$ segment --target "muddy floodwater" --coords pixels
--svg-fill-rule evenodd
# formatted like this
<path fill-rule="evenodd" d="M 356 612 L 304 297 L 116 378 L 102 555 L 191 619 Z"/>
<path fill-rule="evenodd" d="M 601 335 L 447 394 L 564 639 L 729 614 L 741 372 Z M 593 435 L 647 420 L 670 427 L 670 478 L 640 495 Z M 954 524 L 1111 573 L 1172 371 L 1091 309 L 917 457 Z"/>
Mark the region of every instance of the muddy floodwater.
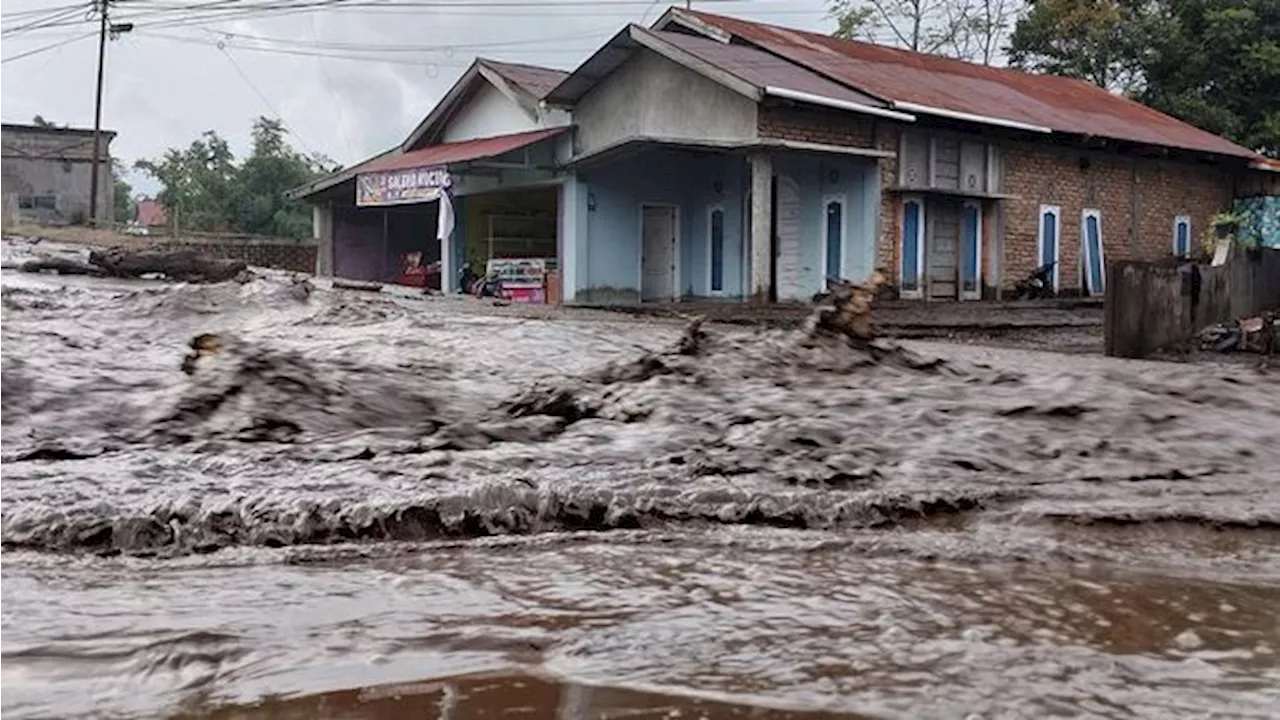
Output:
<path fill-rule="evenodd" d="M 78 254 L 73 247 L 6 239 L 3 248 L 2 707 L 6 717 L 414 718 L 441 717 L 1277 718 L 1280 693 L 1280 372 L 1242 364 L 1163 364 L 943 343 L 882 341 L 858 350 L 834 338 L 584 311 L 498 307 L 472 300 L 347 291 L 265 270 L 246 282 L 203 285 L 23 274 L 8 268 L 38 253 Z M 186 361 L 193 337 L 216 333 L 217 350 Z"/>

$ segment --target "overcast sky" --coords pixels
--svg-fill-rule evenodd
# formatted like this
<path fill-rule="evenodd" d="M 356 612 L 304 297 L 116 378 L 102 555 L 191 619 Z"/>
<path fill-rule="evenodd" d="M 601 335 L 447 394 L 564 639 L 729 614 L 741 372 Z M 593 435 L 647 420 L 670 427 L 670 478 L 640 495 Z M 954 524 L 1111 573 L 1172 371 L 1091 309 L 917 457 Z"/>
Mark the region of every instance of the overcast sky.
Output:
<path fill-rule="evenodd" d="M 207 129 L 226 137 L 237 155 L 247 152 L 251 120 L 258 115 L 279 116 L 291 132 L 294 145 L 350 164 L 401 142 L 476 56 L 571 69 L 627 22 L 653 22 L 669 3 L 620 0 L 281 0 L 120 0 L 112 6 L 112 22 L 135 22 L 135 30 L 108 44 L 103 126 L 118 132 L 111 153 L 127 163 L 160 155 L 167 147 L 184 146 Z M 92 128 L 97 22 L 78 0 L 4 0 L 0 113 L 6 122 L 29 122 L 36 113 L 55 123 Z M 694 8 L 813 30 L 830 31 L 835 23 L 825 18 L 824 0 L 694 0 Z M 323 3 L 332 7 L 264 12 L 261 7 Z M 140 190 L 154 192 L 157 186 L 136 172 L 128 177 Z M 62 46 L 25 57 L 14 56 L 64 41 Z M 35 23 L 53 23 L 52 27 L 23 29 Z"/>

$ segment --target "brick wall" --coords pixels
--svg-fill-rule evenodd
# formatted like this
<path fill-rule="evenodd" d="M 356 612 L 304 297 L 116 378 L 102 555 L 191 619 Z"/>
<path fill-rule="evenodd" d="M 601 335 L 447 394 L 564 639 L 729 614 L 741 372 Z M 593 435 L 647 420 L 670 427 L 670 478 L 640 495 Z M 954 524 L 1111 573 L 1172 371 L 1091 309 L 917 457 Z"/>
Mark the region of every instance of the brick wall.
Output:
<path fill-rule="evenodd" d="M 819 107 L 805 107 L 778 105 L 761 105 L 758 114 L 758 133 L 761 138 L 772 138 L 853 147 L 874 148 L 873 123 L 869 119 L 846 112 Z"/>
<path fill-rule="evenodd" d="M 877 266 L 893 284 L 897 284 L 897 269 L 896 260 L 898 240 L 901 235 L 901 213 L 898 193 L 882 190 L 897 185 L 898 162 L 897 155 L 901 133 L 901 127 L 891 124 L 882 124 L 877 129 L 876 143 L 879 149 L 895 153 L 894 157 L 880 160 L 882 193 L 876 252 Z"/>
<path fill-rule="evenodd" d="M 1230 206 L 1233 191 L 1232 176 L 1222 168 L 1209 165 L 1107 155 L 1103 153 L 1074 151 L 1025 143 L 1004 145 L 1005 193 L 1017 197 L 1003 201 L 1003 286 L 1007 288 L 1038 266 L 1037 252 L 1039 213 L 1041 204 L 1061 207 L 1059 270 L 1060 291 L 1069 293 L 1081 291 L 1080 260 L 1082 213 L 1086 208 L 1100 211 L 1105 259 L 1155 260 L 1171 256 L 1174 217 L 1185 214 L 1191 216 L 1193 243 L 1197 245 L 1212 216 Z"/>
<path fill-rule="evenodd" d="M 252 266 L 266 267 L 314 274 L 316 265 L 317 247 L 314 243 L 265 242 L 253 240 L 233 241 L 210 240 L 206 241 L 171 241 L 160 243 L 159 247 L 168 250 L 191 249 L 212 257 L 242 260 Z"/>
<path fill-rule="evenodd" d="M 1039 209 L 1042 204 L 1061 207 L 1059 267 L 1060 291 L 1069 294 L 1081 291 L 1080 254 L 1082 213 L 1085 208 L 1100 210 L 1105 259 L 1157 259 L 1171 256 L 1174 217 L 1185 214 L 1191 216 L 1193 243 L 1197 246 L 1213 215 L 1231 206 L 1233 175 L 1214 165 L 1118 156 L 1096 151 L 1075 150 L 1042 144 L 997 140 L 1003 165 L 1004 193 L 1015 198 L 983 202 L 983 283 L 999 275 L 1001 286 L 1007 289 L 1037 267 Z M 901 219 L 900 195 L 887 189 L 898 185 L 896 156 L 903 127 L 891 121 L 876 120 L 826 108 L 764 104 L 758 112 L 759 137 L 878 149 L 893 152 L 895 157 L 881 159 L 882 200 L 877 241 L 877 263 L 896 282 Z"/>

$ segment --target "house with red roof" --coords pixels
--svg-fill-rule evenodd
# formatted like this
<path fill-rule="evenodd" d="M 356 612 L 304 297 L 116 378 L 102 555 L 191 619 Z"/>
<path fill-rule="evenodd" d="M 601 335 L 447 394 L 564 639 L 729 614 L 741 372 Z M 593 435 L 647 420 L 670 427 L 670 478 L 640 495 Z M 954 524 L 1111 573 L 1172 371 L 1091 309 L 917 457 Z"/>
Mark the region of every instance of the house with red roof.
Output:
<path fill-rule="evenodd" d="M 566 303 L 613 304 L 705 298 L 783 302 L 806 300 L 836 278 L 860 280 L 880 268 L 905 298 L 956 301 L 997 297 L 1029 272 L 1050 265 L 1052 282 L 1064 294 L 1101 294 L 1107 258 L 1157 258 L 1191 252 L 1215 215 L 1269 166 L 1253 151 L 1082 81 L 991 67 L 674 7 L 650 27 L 625 26 L 571 73 L 478 60 L 398 148 L 294 193 L 316 204 L 317 236 L 334 249 L 321 272 L 368 275 L 398 249 L 397 232 L 431 239 L 425 257 L 442 261 L 445 288 L 464 262 L 541 259 Z"/>
<path fill-rule="evenodd" d="M 568 111 L 546 105 L 542 98 L 567 75 L 563 71 L 477 58 L 402 143 L 376 156 L 288 193 L 313 205 L 313 225 L 318 244 L 317 275 L 422 285 L 448 291 L 461 290 L 459 281 L 464 265 L 481 277 L 489 271 L 528 275 L 530 266 L 554 273 L 559 252 L 560 206 L 566 174 L 561 168 L 570 156 Z M 532 299 L 544 299 L 546 283 L 521 276 L 510 280 Z"/>

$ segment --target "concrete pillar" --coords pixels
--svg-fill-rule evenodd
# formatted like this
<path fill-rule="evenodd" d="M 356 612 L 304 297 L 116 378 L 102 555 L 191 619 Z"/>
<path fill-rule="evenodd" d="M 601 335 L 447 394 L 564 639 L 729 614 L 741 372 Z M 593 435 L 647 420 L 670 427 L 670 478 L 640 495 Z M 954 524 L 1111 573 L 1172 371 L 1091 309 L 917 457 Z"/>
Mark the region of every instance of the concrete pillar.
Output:
<path fill-rule="evenodd" d="M 456 263 L 455 240 L 455 229 L 456 223 L 450 222 L 447 232 L 440 237 L 441 248 L 440 287 L 442 294 L 449 295 L 454 292 L 457 281 L 455 267 Z M 454 213 L 452 201 L 447 195 L 437 202 L 437 213 Z M 439 228 L 439 216 L 437 222 L 437 231 Z"/>
<path fill-rule="evenodd" d="M 758 303 L 767 303 L 770 297 L 773 263 L 772 240 L 772 183 L 773 173 L 771 157 L 766 153 L 754 153 L 749 158 L 751 181 L 751 198 L 750 221 L 751 253 L 749 293 L 751 300 Z"/>
<path fill-rule="evenodd" d="M 571 304 L 578 300 L 588 286 L 587 265 L 588 187 L 575 173 L 562 185 L 559 198 L 559 218 L 558 227 L 561 276 L 561 301 L 565 304 Z"/>
<path fill-rule="evenodd" d="M 313 236 L 317 242 L 317 248 L 315 274 L 319 277 L 332 277 L 334 270 L 333 264 L 334 254 L 334 239 L 333 208 L 328 205 L 314 205 L 313 210 Z"/>

